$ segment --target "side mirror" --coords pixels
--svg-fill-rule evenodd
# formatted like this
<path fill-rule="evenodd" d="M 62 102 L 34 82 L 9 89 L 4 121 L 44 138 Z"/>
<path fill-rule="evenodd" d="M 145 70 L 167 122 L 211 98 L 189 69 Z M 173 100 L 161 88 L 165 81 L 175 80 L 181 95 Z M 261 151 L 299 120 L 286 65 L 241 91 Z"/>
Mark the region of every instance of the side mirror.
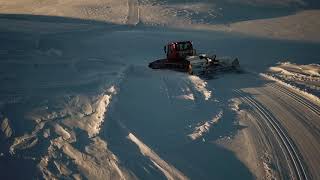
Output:
<path fill-rule="evenodd" d="M 164 52 L 167 53 L 166 48 L 166 46 L 164 46 Z"/>

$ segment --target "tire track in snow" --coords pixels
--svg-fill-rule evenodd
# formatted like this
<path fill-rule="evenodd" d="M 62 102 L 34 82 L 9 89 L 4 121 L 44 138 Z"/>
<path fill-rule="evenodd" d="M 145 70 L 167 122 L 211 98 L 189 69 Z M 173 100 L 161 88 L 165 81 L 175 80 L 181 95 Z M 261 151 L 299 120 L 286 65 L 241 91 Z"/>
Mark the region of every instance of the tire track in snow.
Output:
<path fill-rule="evenodd" d="M 268 127 L 273 133 L 277 140 L 287 160 L 289 167 L 293 166 L 293 170 L 290 168 L 291 171 L 294 171 L 294 173 L 297 177 L 297 179 L 308 179 L 308 177 L 305 168 L 299 155 L 297 152 L 293 143 L 288 136 L 274 116 L 265 108 L 262 105 L 252 98 L 244 95 L 243 91 L 239 90 L 233 90 L 236 94 L 240 95 L 240 99 L 248 104 L 248 105 L 257 110 L 257 111 L 261 116 L 265 122 L 266 122 Z"/>
<path fill-rule="evenodd" d="M 137 25 L 139 22 L 139 9 L 138 4 L 139 4 L 138 0 L 128 0 L 128 9 L 127 24 L 132 25 Z"/>

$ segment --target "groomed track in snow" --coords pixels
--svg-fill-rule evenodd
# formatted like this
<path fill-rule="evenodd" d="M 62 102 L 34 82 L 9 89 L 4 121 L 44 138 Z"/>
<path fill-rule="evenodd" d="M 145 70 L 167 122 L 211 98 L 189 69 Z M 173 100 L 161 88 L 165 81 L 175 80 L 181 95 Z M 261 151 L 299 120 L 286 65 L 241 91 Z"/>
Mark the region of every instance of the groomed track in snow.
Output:
<path fill-rule="evenodd" d="M 289 167 L 290 173 L 287 175 L 291 178 L 302 179 L 319 179 L 320 175 L 318 168 L 320 165 L 319 159 L 320 145 L 319 135 L 320 123 L 320 106 L 307 99 L 293 90 L 286 87 L 278 83 L 267 83 L 265 86 L 257 88 L 251 88 L 239 90 L 235 90 L 235 92 L 243 102 L 249 105 L 251 110 L 256 113 L 255 120 L 266 124 L 263 128 L 267 128 L 266 132 L 272 133 L 264 136 L 273 136 L 278 144 L 279 145 L 272 145 L 274 148 L 279 147 Z"/>
<path fill-rule="evenodd" d="M 0 0 L 0 179 L 233 179 L 319 179 L 320 153 L 320 111 L 318 98 L 320 86 L 320 66 L 314 63 L 319 61 L 320 3 L 310 0 L 222 0 L 208 1 L 192 0 L 188 1 L 164 0 L 58 0 Z M 164 57 L 163 46 L 170 41 L 191 40 L 199 53 L 211 53 L 221 57 L 238 57 L 245 73 L 214 74 L 210 79 L 167 70 L 153 70 L 147 67 L 149 62 Z M 279 59 L 289 59 L 287 63 L 278 63 Z M 308 3 L 319 4 L 314 10 Z"/>

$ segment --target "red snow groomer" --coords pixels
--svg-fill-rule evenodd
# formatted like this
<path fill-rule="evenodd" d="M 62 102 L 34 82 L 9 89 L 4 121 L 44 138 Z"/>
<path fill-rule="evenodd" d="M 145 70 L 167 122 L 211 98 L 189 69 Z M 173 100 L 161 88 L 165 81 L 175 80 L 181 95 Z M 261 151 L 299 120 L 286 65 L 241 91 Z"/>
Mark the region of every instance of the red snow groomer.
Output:
<path fill-rule="evenodd" d="M 217 72 L 217 71 L 236 70 L 239 68 L 239 62 L 237 58 L 233 60 L 225 58 L 216 59 L 216 55 L 210 56 L 205 55 L 207 54 L 197 54 L 195 49 L 194 49 L 191 41 L 182 41 L 180 42 L 173 42 L 169 43 L 164 47 L 164 51 L 166 54 L 166 58 L 157 60 L 149 63 L 149 67 L 153 69 L 170 69 L 178 71 L 187 72 L 191 74 L 200 75 Z"/>

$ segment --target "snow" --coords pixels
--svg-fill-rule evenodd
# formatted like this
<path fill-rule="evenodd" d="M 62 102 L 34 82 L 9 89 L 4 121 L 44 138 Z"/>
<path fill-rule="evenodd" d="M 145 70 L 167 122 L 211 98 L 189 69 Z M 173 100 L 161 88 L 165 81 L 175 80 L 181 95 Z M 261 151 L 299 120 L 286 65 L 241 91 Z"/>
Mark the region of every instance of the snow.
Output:
<path fill-rule="evenodd" d="M 137 145 L 140 151 L 143 155 L 148 157 L 164 174 L 167 178 L 168 179 L 172 180 L 177 179 L 188 179 L 188 178 L 173 166 L 169 164 L 162 159 L 152 150 L 142 142 L 135 136 L 131 133 L 130 132 L 127 138 L 129 139 Z"/>
<path fill-rule="evenodd" d="M 201 79 L 197 76 L 190 76 L 188 77 L 190 81 L 198 92 L 202 94 L 205 100 L 209 100 L 211 97 L 211 91 L 210 91 L 207 89 L 206 88 L 207 83 L 203 80 Z"/>
<path fill-rule="evenodd" d="M 84 19 L 96 20 L 110 23 L 136 25 L 140 22 L 147 25 L 156 26 L 166 26 L 176 28 L 210 31 L 218 31 L 240 33 L 245 35 L 271 38 L 276 39 L 301 40 L 316 42 L 320 42 L 320 37 L 318 33 L 320 25 L 318 21 L 320 14 L 318 10 L 307 10 L 283 17 L 279 17 L 266 19 L 252 20 L 237 22 L 226 25 L 214 24 L 204 22 L 206 18 L 197 18 L 202 13 L 208 13 L 211 20 L 222 15 L 216 7 L 215 3 L 201 3 L 197 2 L 183 3 L 162 3 L 155 1 L 147 0 L 143 1 L 139 4 L 136 0 L 121 0 L 117 1 L 111 0 L 104 1 L 100 0 L 88 1 L 56 1 L 49 4 L 31 0 L 17 3 L 8 3 L 5 1 L 0 1 L 0 11 L 4 13 L 20 13 L 41 15 L 70 17 Z M 308 3 L 301 0 L 283 0 L 279 1 L 253 0 L 229 0 L 228 3 L 242 3 L 257 6 L 288 6 L 297 4 L 302 7 Z M 42 27 L 52 27 L 50 24 L 46 24 Z M 5 21 L 6 26 L 12 21 Z M 90 26 L 82 25 L 86 28 L 91 28 Z M 41 32 L 51 31 L 47 29 Z"/>
<path fill-rule="evenodd" d="M 67 140 L 71 138 L 71 136 L 69 132 L 64 129 L 61 125 L 57 124 L 55 124 L 55 128 L 54 126 L 56 134 L 60 136 L 65 140 Z"/>
<path fill-rule="evenodd" d="M 199 123 L 198 126 L 195 127 L 193 132 L 187 136 L 192 140 L 195 140 L 201 138 L 213 128 L 211 127 L 218 123 L 218 122 L 222 117 L 223 115 L 223 111 L 220 111 L 217 115 L 210 120 L 203 123 Z"/>
<path fill-rule="evenodd" d="M 320 101 L 319 97 L 320 83 L 320 66 L 316 64 L 300 65 L 288 62 L 278 63 L 278 65 L 274 67 L 270 67 L 268 72 L 260 74 L 264 77 L 278 82 L 289 88 L 294 90 L 300 94 L 307 97 L 312 101 L 319 103 Z"/>
<path fill-rule="evenodd" d="M 86 147 L 86 152 L 89 154 L 85 154 L 72 147 L 70 144 L 63 144 L 62 149 L 65 154 L 74 160 L 79 169 L 81 169 L 85 176 L 91 179 L 100 179 L 104 177 L 111 177 L 119 179 L 125 179 L 125 176 L 119 168 L 117 162 L 117 158 L 107 150 L 106 143 L 102 141 L 102 140 L 98 138 L 94 138 L 92 144 Z M 112 173 L 115 172 L 115 174 Z"/>
<path fill-rule="evenodd" d="M 94 104 L 92 104 L 94 108 L 94 111 L 84 116 L 80 115 L 79 113 L 79 118 L 73 117 L 75 118 L 70 118 L 66 119 L 63 123 L 68 126 L 71 127 L 77 127 L 84 130 L 88 132 L 89 137 L 92 137 L 99 133 L 100 129 L 100 126 L 104 120 L 104 115 L 106 111 L 106 109 L 110 101 L 110 96 L 106 95 L 102 95 L 104 96 L 98 97 L 98 98 Z M 89 106 L 86 103 L 85 106 Z"/>
<path fill-rule="evenodd" d="M 127 22 L 127 17 L 129 9 L 127 0 L 116 0 L 118 1 L 110 0 L 95 0 L 87 1 L 83 0 L 77 1 L 68 0 L 62 1 L 46 1 L 42 2 L 34 0 L 21 1 L 19 0 L 15 2 L 11 3 L 2 0 L 0 3 L 0 11 L 3 13 L 9 13 L 20 14 L 22 13 L 27 14 L 42 15 L 53 16 L 70 17 L 74 17 L 84 19 L 91 19 L 112 22 L 112 23 L 123 24 Z"/>
<path fill-rule="evenodd" d="M 257 134 L 258 144 L 250 141 L 250 150 L 242 143 L 237 144 L 244 154 L 255 155 L 247 152 L 258 152 L 265 147 L 268 153 L 280 152 L 277 146 L 264 146 L 259 143 L 274 142 L 259 123 L 261 119 L 254 108 L 245 105 L 233 90 L 248 90 L 245 95 L 258 100 L 285 124 L 289 132 L 297 126 L 288 124 L 286 116 L 298 121 L 308 120 L 301 129 L 312 139 L 316 139 L 312 129 L 308 131 L 303 128 L 311 126 L 318 130 L 317 118 L 319 98 L 320 66 L 314 63 L 318 57 L 319 29 L 319 9 L 307 10 L 305 1 L 295 0 L 268 1 L 264 0 L 230 0 L 223 2 L 187 2 L 148 0 L 128 0 L 56 1 L 18 0 L 10 1 L 0 0 L 0 64 L 0 123 L 1 129 L 0 166 L 5 168 L 0 177 L 8 175 L 14 179 L 20 174 L 27 179 L 160 179 L 249 179 L 254 176 L 257 162 L 265 170 L 265 178 L 277 178 L 281 168 L 287 170 L 285 165 L 281 164 L 283 157 L 277 154 L 270 160 L 260 160 L 261 156 L 247 159 L 259 159 L 255 162 L 241 163 L 242 159 L 231 151 L 218 148 L 212 142 L 225 137 L 230 142 L 247 127 L 237 123 L 239 116 L 229 109 L 240 112 L 242 120 L 247 119 L 250 133 L 237 137 L 243 142 Z M 210 51 L 222 56 L 237 56 L 246 73 L 216 74 L 207 79 L 169 70 L 152 70 L 146 67 L 149 61 L 163 57 L 162 48 L 165 43 L 176 40 L 192 40 L 200 52 Z M 231 15 L 227 7 L 237 7 L 240 2 L 241 6 L 288 8 L 295 5 L 302 10 L 257 19 L 237 14 Z M 307 97 L 309 102 L 284 104 L 285 100 L 292 102 L 288 94 L 277 98 L 281 93 L 267 94 L 272 90 L 270 79 L 283 86 L 292 90 L 298 98 Z M 314 146 L 308 145 L 309 150 L 304 149 L 299 137 L 293 136 L 303 157 L 308 160 L 320 146 L 314 142 Z M 314 177 L 320 177 L 316 170 L 318 161 L 306 161 Z M 23 171 L 17 175 L 16 169 L 27 169 L 37 169 L 30 177 Z M 279 58 L 293 58 L 284 63 L 275 64 Z M 300 112 L 314 112 L 295 115 L 290 109 Z M 229 16 L 238 16 L 243 18 L 228 19 Z M 258 77 L 257 72 L 270 80 Z"/>
<path fill-rule="evenodd" d="M 307 5 L 307 1 L 306 3 L 305 0 L 272 0 L 227 0 L 230 2 L 241 4 L 248 4 L 254 6 L 275 5 L 282 7 L 280 6 L 289 6 L 293 4 L 296 5 L 303 6 Z"/>
<path fill-rule="evenodd" d="M 57 161 L 54 161 L 55 166 L 56 166 L 59 171 L 59 173 L 66 176 L 70 176 L 72 172 L 62 163 Z"/>
<path fill-rule="evenodd" d="M 179 99 L 191 100 L 194 101 L 195 100 L 194 96 L 191 92 L 190 94 L 182 95 L 176 97 Z"/>
<path fill-rule="evenodd" d="M 13 133 L 11 128 L 9 122 L 8 118 L 7 118 L 2 119 L 3 118 L 3 117 L 0 116 L 0 118 L 3 120 L 1 120 L 1 128 L 2 134 L 3 132 L 6 138 L 10 138 L 11 137 Z"/>
<path fill-rule="evenodd" d="M 266 78 L 277 82 L 293 90 L 299 92 L 297 93 L 306 97 L 312 101 L 317 102 L 315 103 L 319 103 L 320 101 L 319 97 L 309 93 L 303 90 L 302 90 L 297 87 L 282 81 L 278 79 L 268 75 L 262 73 L 260 74 L 261 76 Z"/>
<path fill-rule="evenodd" d="M 269 179 L 275 179 L 275 173 L 273 168 L 272 167 L 272 163 L 270 157 L 270 155 L 266 153 L 263 157 L 263 166 L 266 174 L 266 178 Z"/>

